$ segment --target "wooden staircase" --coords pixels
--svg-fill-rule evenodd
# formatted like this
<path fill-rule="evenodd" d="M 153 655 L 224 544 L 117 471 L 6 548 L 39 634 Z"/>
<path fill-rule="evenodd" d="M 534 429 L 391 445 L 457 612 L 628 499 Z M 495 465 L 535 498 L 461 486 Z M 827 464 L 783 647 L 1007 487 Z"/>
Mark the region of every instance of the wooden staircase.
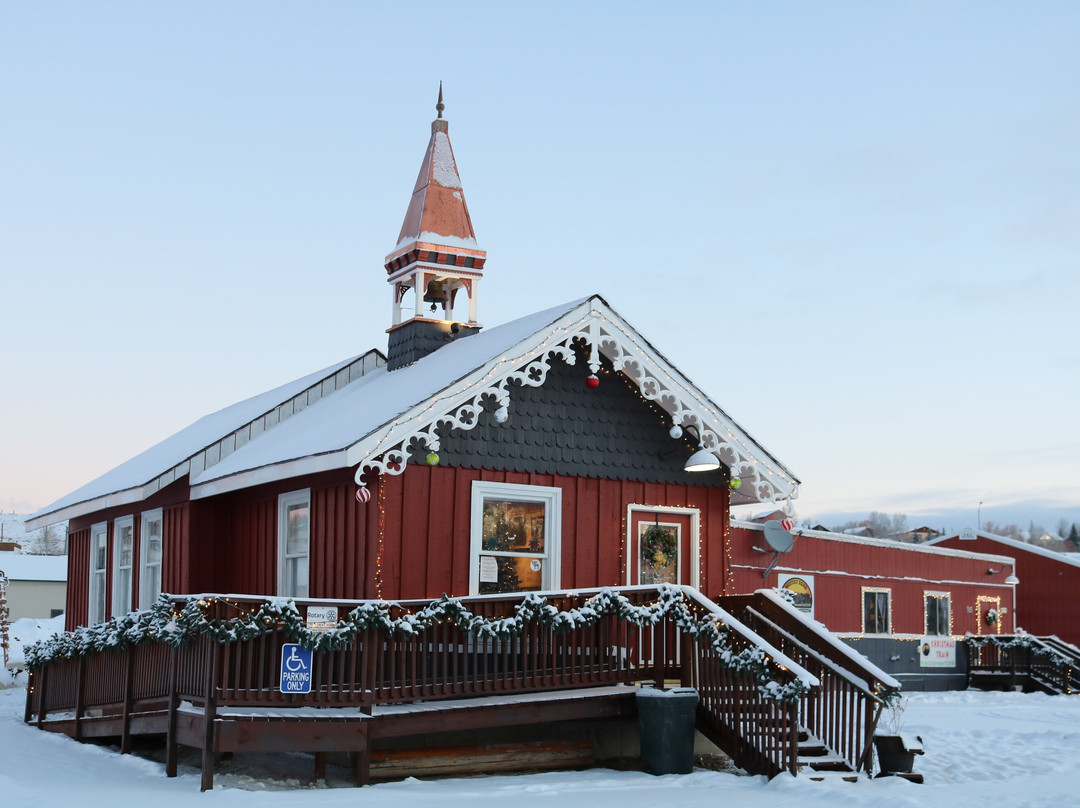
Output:
<path fill-rule="evenodd" d="M 987 638 L 969 637 L 969 653 L 968 686 L 985 689 L 1018 688 L 1028 692 L 1041 692 L 1053 695 L 1080 695 L 1080 649 L 1054 636 L 1021 635 L 997 635 Z"/>

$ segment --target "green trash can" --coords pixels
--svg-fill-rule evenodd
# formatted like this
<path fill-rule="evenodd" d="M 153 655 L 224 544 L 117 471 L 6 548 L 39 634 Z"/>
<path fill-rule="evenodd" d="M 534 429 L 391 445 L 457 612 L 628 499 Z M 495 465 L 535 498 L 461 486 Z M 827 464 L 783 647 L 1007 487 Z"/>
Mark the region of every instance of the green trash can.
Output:
<path fill-rule="evenodd" d="M 693 766 L 696 709 L 698 701 L 698 692 L 692 688 L 676 688 L 665 690 L 652 687 L 639 689 L 636 696 L 639 723 L 640 757 L 645 770 L 655 775 L 691 773 Z"/>

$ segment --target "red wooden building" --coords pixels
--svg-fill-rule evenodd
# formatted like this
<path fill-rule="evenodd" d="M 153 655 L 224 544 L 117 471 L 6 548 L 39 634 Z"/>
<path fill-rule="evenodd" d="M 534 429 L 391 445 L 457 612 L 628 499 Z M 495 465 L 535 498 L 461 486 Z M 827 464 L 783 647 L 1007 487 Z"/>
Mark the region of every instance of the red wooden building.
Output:
<path fill-rule="evenodd" d="M 321 598 L 414 598 L 661 582 L 691 584 L 713 598 L 724 590 L 725 544 L 731 503 L 786 502 L 797 495 L 798 480 L 599 296 L 586 297 L 491 329 L 481 329 L 476 312 L 487 254 L 478 247 L 440 110 L 395 248 L 385 260 L 392 315 L 388 349 L 357 356 L 207 416 L 32 516 L 32 526 L 70 519 L 67 627 L 96 623 L 150 605 L 159 593 L 238 592 Z M 692 471 L 686 461 L 697 452 L 708 461 Z"/>
<path fill-rule="evenodd" d="M 1080 645 L 1080 602 L 1076 597 L 1080 590 L 1080 555 L 1061 553 L 1005 537 L 969 529 L 956 534 L 947 535 L 930 542 L 934 547 L 956 551 L 996 553 L 1015 557 L 1015 575 L 1019 578 L 1013 619 L 1016 627 L 1034 635 L 1054 635 L 1074 645 Z"/>
<path fill-rule="evenodd" d="M 988 547 L 956 549 L 858 537 L 817 530 L 797 530 L 790 551 L 778 554 L 766 541 L 763 525 L 734 521 L 729 542 L 729 574 L 725 580 L 726 592 L 745 592 L 764 587 L 784 588 L 792 593 L 798 606 L 911 689 L 963 688 L 966 683 L 965 635 L 1011 634 L 1015 629 L 1016 595 L 1014 559 L 1003 553 L 991 553 Z M 952 655 L 923 654 L 926 644 L 949 649 Z"/>

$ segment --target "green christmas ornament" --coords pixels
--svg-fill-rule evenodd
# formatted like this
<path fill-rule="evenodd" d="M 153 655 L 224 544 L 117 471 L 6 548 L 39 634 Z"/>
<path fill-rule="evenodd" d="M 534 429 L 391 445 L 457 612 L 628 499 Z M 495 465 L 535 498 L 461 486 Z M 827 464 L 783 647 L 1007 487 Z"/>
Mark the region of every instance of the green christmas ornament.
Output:
<path fill-rule="evenodd" d="M 729 483 L 729 487 L 732 491 L 736 491 L 741 488 L 742 482 L 739 477 L 732 477 Z"/>
<path fill-rule="evenodd" d="M 439 456 L 436 452 L 432 451 L 426 456 L 425 461 L 429 466 L 433 466 L 438 465 L 440 460 Z"/>

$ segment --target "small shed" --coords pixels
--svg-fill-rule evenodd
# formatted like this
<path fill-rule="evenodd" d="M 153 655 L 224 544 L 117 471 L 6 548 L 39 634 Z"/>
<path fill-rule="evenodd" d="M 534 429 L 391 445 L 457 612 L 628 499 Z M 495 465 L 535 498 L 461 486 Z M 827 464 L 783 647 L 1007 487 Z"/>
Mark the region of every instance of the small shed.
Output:
<path fill-rule="evenodd" d="M 7 597 L 10 621 L 26 618 L 52 618 L 64 613 L 67 587 L 67 556 L 52 556 L 30 555 L 7 551 L 0 551 L 0 572 L 8 578 Z"/>

